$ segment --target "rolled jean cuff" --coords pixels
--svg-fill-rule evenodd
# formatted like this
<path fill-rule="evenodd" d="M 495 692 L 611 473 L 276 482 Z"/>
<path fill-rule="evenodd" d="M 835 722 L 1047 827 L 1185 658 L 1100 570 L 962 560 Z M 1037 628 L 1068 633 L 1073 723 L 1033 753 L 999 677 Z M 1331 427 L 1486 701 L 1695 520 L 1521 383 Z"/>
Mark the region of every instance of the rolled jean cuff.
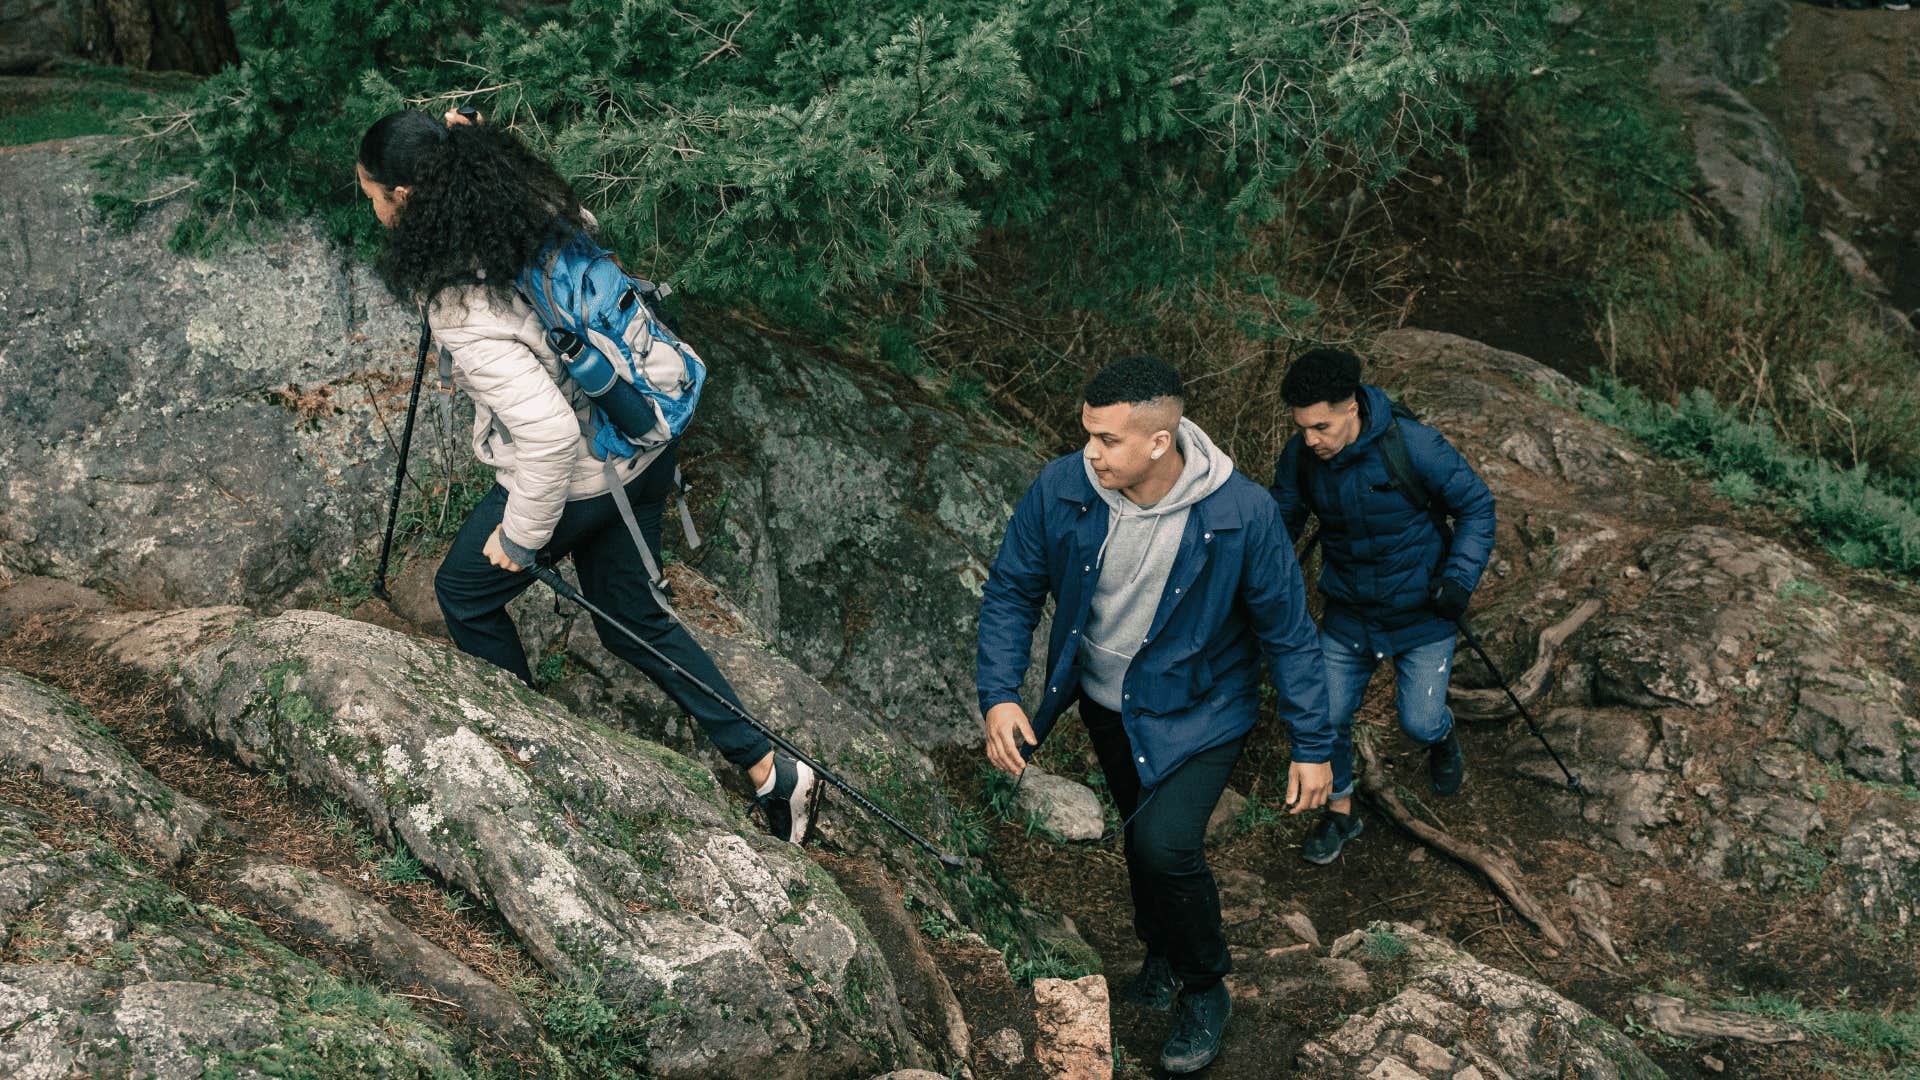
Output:
<path fill-rule="evenodd" d="M 1355 786 L 1350 784 L 1344 791 L 1334 792 L 1328 795 L 1328 802 L 1351 798 L 1355 791 Z"/>

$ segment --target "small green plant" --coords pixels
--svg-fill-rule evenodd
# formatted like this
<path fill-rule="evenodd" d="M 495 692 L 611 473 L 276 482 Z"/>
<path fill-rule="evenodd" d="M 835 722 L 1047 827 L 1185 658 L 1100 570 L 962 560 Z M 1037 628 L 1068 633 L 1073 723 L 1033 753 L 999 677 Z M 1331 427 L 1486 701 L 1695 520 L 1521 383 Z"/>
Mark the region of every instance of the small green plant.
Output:
<path fill-rule="evenodd" d="M 1715 493 L 1737 504 L 1745 505 L 1756 500 L 1760 494 L 1760 488 L 1751 476 L 1742 471 L 1734 471 L 1725 474 L 1714 480 L 1711 486 Z"/>
<path fill-rule="evenodd" d="M 1370 958 L 1382 962 L 1391 962 L 1407 954 L 1408 946 L 1404 939 L 1390 931 L 1382 930 L 1368 930 L 1363 941 L 1363 947 Z"/>
<path fill-rule="evenodd" d="M 403 844 L 377 864 L 376 873 L 382 880 L 397 884 L 413 883 L 428 880 L 423 865 Z"/>

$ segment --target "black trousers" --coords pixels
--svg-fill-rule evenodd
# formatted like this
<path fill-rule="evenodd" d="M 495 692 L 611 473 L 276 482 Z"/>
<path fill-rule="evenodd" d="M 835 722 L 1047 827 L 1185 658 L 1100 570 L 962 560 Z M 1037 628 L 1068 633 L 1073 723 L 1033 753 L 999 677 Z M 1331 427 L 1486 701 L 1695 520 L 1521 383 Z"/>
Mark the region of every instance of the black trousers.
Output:
<path fill-rule="evenodd" d="M 1243 750 L 1245 736 L 1195 755 L 1168 775 L 1141 806 L 1142 790 L 1130 742 L 1118 713 L 1083 698 L 1078 706 L 1120 814 L 1131 821 L 1123 835 L 1137 934 L 1150 954 L 1164 955 L 1187 990 L 1207 989 L 1231 971 L 1231 958 L 1222 928 L 1218 891 L 1204 854 L 1206 825 Z"/>
<path fill-rule="evenodd" d="M 551 560 L 572 555 L 584 596 L 636 632 L 682 668 L 739 704 L 736 694 L 711 659 L 683 627 L 660 608 L 650 592 L 644 566 L 610 493 L 567 504 L 542 557 Z M 435 593 L 452 639 L 461 650 L 495 664 L 530 684 L 533 678 L 518 633 L 505 608 L 535 580 L 529 572 L 511 572 L 495 566 L 483 555 L 484 543 L 502 519 L 508 493 L 496 484 L 463 524 L 435 577 Z M 762 758 L 772 747 L 765 737 L 610 625 L 594 617 L 600 640 L 608 649 L 644 673 L 700 724 L 729 762 L 744 768 Z M 658 562 L 664 504 L 671 493 L 676 454 L 671 446 L 654 463 L 627 484 L 626 491 L 643 534 Z"/>

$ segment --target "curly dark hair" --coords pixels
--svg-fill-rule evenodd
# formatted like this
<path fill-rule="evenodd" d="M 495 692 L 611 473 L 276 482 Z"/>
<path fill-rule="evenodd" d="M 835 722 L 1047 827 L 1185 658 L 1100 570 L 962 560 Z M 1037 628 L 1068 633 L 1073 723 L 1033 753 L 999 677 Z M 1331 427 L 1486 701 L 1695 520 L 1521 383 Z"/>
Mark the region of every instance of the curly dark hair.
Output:
<path fill-rule="evenodd" d="M 1097 408 L 1120 403 L 1139 404 L 1164 398 L 1183 402 L 1184 397 L 1182 381 L 1177 370 L 1153 355 L 1133 355 L 1114 360 L 1097 372 L 1087 385 L 1084 394 L 1085 403 Z"/>
<path fill-rule="evenodd" d="M 1294 361 L 1282 381 L 1281 398 L 1292 408 L 1305 408 L 1320 402 L 1339 404 L 1355 397 L 1359 390 L 1363 362 L 1358 356 L 1343 350 L 1322 347 L 1309 350 Z"/>
<path fill-rule="evenodd" d="M 497 301 L 506 302 L 515 278 L 547 248 L 572 237 L 584 224 L 580 201 L 572 186 L 510 131 L 478 124 L 449 125 L 424 113 L 403 110 L 373 123 L 361 140 L 357 161 L 382 186 L 410 188 L 375 267 L 389 291 L 403 303 L 414 304 L 430 299 L 449 286 L 482 282 Z"/>

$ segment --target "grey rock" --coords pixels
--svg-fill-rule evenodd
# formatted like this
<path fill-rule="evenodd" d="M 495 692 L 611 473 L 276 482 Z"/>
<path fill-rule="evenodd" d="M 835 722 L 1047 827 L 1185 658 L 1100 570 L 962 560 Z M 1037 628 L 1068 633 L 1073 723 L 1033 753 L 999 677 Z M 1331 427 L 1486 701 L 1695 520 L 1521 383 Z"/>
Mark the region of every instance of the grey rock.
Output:
<path fill-rule="evenodd" d="M 1218 842 L 1230 836 L 1235 828 L 1238 817 L 1248 804 L 1247 798 L 1239 792 L 1231 788 L 1226 788 L 1207 820 L 1205 836 L 1211 842 Z"/>
<path fill-rule="evenodd" d="M 661 1077 L 765 1077 L 850 1071 L 906 1040 L 887 968 L 835 884 L 797 851 L 749 828 L 704 767 L 651 743 L 574 716 L 482 662 L 433 643 L 329 615 L 299 610 L 263 620 L 208 612 L 118 621 L 97 636 L 108 652 L 136 664 L 167 664 L 126 639 L 156 636 L 158 623 L 228 625 L 224 636 L 208 628 L 177 663 L 178 710 L 185 724 L 223 744 L 244 763 L 281 770 L 357 812 L 376 833 L 403 843 L 432 873 L 492 905 L 532 955 L 559 982 L 592 987 L 616 1009 L 647 1010 L 644 1067 Z"/>
<path fill-rule="evenodd" d="M 370 958 L 390 984 L 402 987 L 417 985 L 459 1006 L 476 1028 L 510 1043 L 532 1043 L 537 1030 L 518 1000 L 439 946 L 420 936 L 373 899 L 307 869 L 252 858 L 239 867 L 229 883 L 239 895 L 264 910 L 287 920 L 298 934 L 349 953 Z"/>
<path fill-rule="evenodd" d="M 1861 923 L 1885 923 L 1904 928 L 1920 917 L 1920 802 L 1881 796 L 1863 809 L 1840 840 L 1836 861 L 1840 864 L 1841 886 L 1828 898 L 1827 909 L 1835 917 Z"/>
<path fill-rule="evenodd" d="M 721 507 L 697 566 L 741 606 L 781 652 L 835 691 L 876 708 L 887 722 L 922 747 L 969 743 L 977 738 L 978 718 L 973 676 L 974 628 L 980 589 L 1016 500 L 1037 475 L 1042 458 L 982 421 L 929 402 L 923 390 L 891 372 L 823 360 L 799 348 L 721 324 L 708 323 L 698 345 L 716 361 L 690 451 L 699 458 L 688 470 Z"/>
<path fill-rule="evenodd" d="M 405 1003 L 365 987 L 351 988 L 327 971 L 275 944 L 247 920 L 209 904 L 196 904 L 126 862 L 96 849 L 57 850 L 35 834 L 59 828 L 30 809 L 0 801 L 0 919 L 16 928 L 35 927 L 31 963 L 0 963 L 0 1074 L 11 1077 L 128 1076 L 189 1080 L 210 1071 L 253 1076 L 266 1067 L 304 1075 L 460 1076 L 443 1035 L 414 1016 Z M 96 917 L 76 922 L 77 912 Z"/>
<path fill-rule="evenodd" d="M 170 252 L 166 239 L 185 206 L 165 203 L 129 231 L 109 228 L 89 202 L 101 182 L 87 162 L 109 145 L 101 140 L 73 140 L 0 155 L 0 186 L 13 193 L 0 213 L 0 397 L 9 402 L 0 427 L 0 568 L 109 587 L 129 599 L 151 603 L 270 602 L 314 591 L 377 530 L 393 463 L 380 414 L 397 429 L 411 371 L 412 331 L 366 271 L 346 271 L 340 255 L 309 224 L 286 224 L 274 239 L 202 259 Z M 431 410 L 415 447 L 434 445 Z"/>
<path fill-rule="evenodd" d="M 1015 790 L 1016 806 L 1031 815 L 1041 828 L 1068 841 L 1086 841 L 1098 839 L 1105 831 L 1104 813 L 1096 794 L 1084 784 L 1028 766 L 1021 776 Z"/>
<path fill-rule="evenodd" d="M 123 823 L 168 863 L 176 862 L 196 847 L 215 814 L 207 806 L 168 787 L 138 762 L 72 697 L 16 672 L 0 669 L 0 764 L 33 772 L 49 783 Z"/>
<path fill-rule="evenodd" d="M 1772 49 L 1791 27 L 1792 10 L 1788 0 L 1746 0 L 1742 3 L 1709 5 L 1703 12 L 1704 47 L 1689 59 L 1734 86 L 1744 86 L 1763 81 L 1773 73 Z"/>
<path fill-rule="evenodd" d="M 1464 1075 L 1464 1067 L 1479 1068 L 1481 1076 L 1502 1075 L 1517 1078 L 1575 1077 L 1584 1080 L 1640 1080 L 1664 1075 L 1631 1041 L 1605 1021 L 1544 985 L 1483 964 L 1454 945 L 1403 924 L 1376 923 L 1336 940 L 1331 955 L 1360 963 L 1381 983 L 1391 979 L 1392 997 L 1348 1018 L 1337 1030 L 1302 1047 L 1298 1064 L 1302 1073 L 1319 1076 L 1450 1077 Z"/>
<path fill-rule="evenodd" d="M 1876 75 L 1865 71 L 1844 71 L 1836 73 L 1826 86 L 1813 94 L 1814 129 L 1827 150 L 1833 153 L 1858 189 L 1870 195 L 1877 194 L 1883 180 L 1880 174 L 1891 138 L 1902 127 L 1896 108 L 1889 98 L 1891 91 Z"/>
<path fill-rule="evenodd" d="M 992 1058 L 1004 1066 L 1010 1067 L 1022 1064 L 1026 1059 L 1024 1040 L 1018 1031 L 1012 1028 L 1002 1028 L 983 1040 L 983 1047 Z"/>
<path fill-rule="evenodd" d="M 1506 752 L 1515 772 L 1554 790 L 1548 805 L 1567 813 L 1576 813 L 1626 850 L 1652 853 L 1657 849 L 1649 834 L 1674 821 L 1679 775 L 1672 765 L 1672 752 L 1661 725 L 1641 713 L 1617 709 L 1564 708 L 1555 711 L 1540 720 L 1541 731 L 1581 780 L 1588 796 L 1581 800 L 1565 792 L 1563 774 L 1538 740 L 1524 730 L 1511 741 Z"/>
<path fill-rule="evenodd" d="M 1790 730 L 1797 742 L 1823 759 L 1838 761 L 1854 776 L 1885 783 L 1920 782 L 1920 720 L 1908 715 L 1904 703 L 1905 687 L 1876 669 L 1839 670 L 1828 666 L 1816 655 L 1802 658 L 1803 675 L 1795 696 L 1795 709 Z"/>
<path fill-rule="evenodd" d="M 1692 74 L 1668 64 L 1656 68 L 1655 81 L 1684 117 L 1692 136 L 1693 155 L 1704 189 L 1703 196 L 1737 237 L 1752 244 L 1766 241 L 1778 228 L 1794 226 L 1802 212 L 1804 201 L 1799 177 L 1785 141 L 1771 123 L 1739 91 L 1713 75 Z"/>
<path fill-rule="evenodd" d="M 1597 695 L 1602 702 L 1656 708 L 1675 705 L 1710 706 L 1745 679 L 1750 669 L 1745 659 L 1780 607 L 1779 591 L 1791 580 L 1813 578 L 1812 566 L 1771 541 L 1723 527 L 1700 525 L 1660 535 L 1641 549 L 1639 560 L 1651 579 L 1648 595 L 1630 610 L 1608 611 L 1597 617 L 1592 628 Z"/>
<path fill-rule="evenodd" d="M 82 8 L 78 0 L 0 0 L 0 74 L 31 72 L 50 62 L 77 56 Z"/>

